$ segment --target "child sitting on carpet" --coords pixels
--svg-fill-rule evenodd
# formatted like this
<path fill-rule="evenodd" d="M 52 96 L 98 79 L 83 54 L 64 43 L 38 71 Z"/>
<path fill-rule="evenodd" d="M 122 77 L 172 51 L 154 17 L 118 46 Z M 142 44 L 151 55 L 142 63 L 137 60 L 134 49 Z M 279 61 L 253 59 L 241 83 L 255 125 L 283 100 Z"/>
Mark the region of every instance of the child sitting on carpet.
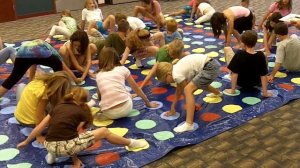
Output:
<path fill-rule="evenodd" d="M 176 114 L 175 108 L 180 97 L 184 92 L 186 103 L 186 120 L 183 124 L 178 126 L 173 129 L 174 131 L 179 133 L 181 132 L 190 131 L 194 129 L 194 123 L 195 101 L 193 93 L 198 89 L 203 89 L 212 92 L 206 96 L 211 97 L 217 97 L 222 96 L 221 92 L 210 85 L 218 76 L 219 72 L 220 64 L 214 59 L 208 57 L 208 56 L 200 54 L 192 54 L 181 58 L 174 66 L 170 63 L 166 62 L 159 62 L 157 66 L 156 77 L 157 75 L 158 80 L 167 83 L 171 83 L 175 82 L 177 85 L 174 99 L 171 108 L 171 110 L 166 113 L 166 116 L 171 116 Z"/>
<path fill-rule="evenodd" d="M 292 0 L 279 0 L 271 4 L 268 10 L 264 16 L 259 26 L 259 29 L 262 29 L 264 24 L 264 23 L 271 14 L 275 12 L 280 12 L 282 16 L 282 17 L 286 16 L 292 12 L 292 4 L 293 4 Z"/>
<path fill-rule="evenodd" d="M 127 16 L 121 13 L 116 13 L 115 18 L 116 23 L 118 24 L 119 21 L 125 19 L 123 20 L 127 20 L 130 26 L 131 30 L 141 29 L 145 29 L 146 27 L 145 23 L 140 19 L 136 17 Z"/>
<path fill-rule="evenodd" d="M 70 41 L 68 41 L 60 48 L 59 52 L 63 58 L 63 60 L 66 66 L 65 70 L 68 74 L 73 79 L 75 83 L 79 84 L 79 83 L 83 82 L 88 74 L 92 77 L 95 78 L 94 74 L 89 72 L 89 71 L 91 67 L 92 56 L 96 53 L 97 49 L 97 48 L 94 44 L 90 43 L 89 44 L 89 39 L 87 34 L 83 31 L 78 30 L 70 37 Z M 82 73 L 81 77 L 79 78 L 78 79 L 72 71 L 73 69 L 77 70 Z"/>
<path fill-rule="evenodd" d="M 271 54 L 270 48 L 272 47 L 272 44 L 276 43 L 276 35 L 274 31 L 274 26 L 279 22 L 282 17 L 282 15 L 278 12 L 274 12 L 268 19 L 268 20 L 264 26 L 263 25 L 264 35 L 264 47 L 265 55 L 268 56 Z"/>
<path fill-rule="evenodd" d="M 184 6 L 184 8 L 179 10 L 179 11 L 171 13 L 171 14 L 168 15 L 171 16 L 176 16 L 184 14 L 189 15 L 190 15 L 190 21 L 192 20 L 194 16 L 197 12 L 198 5 L 199 5 L 201 1 L 204 1 L 202 0 L 191 0 L 188 5 Z"/>
<path fill-rule="evenodd" d="M 247 30 L 242 34 L 241 38 L 243 50 L 238 50 L 235 54 L 230 47 L 224 48 L 225 53 L 225 57 L 228 59 L 232 58 L 227 68 L 231 71 L 231 89 L 226 89 L 224 92 L 231 94 L 236 94 L 236 89 L 237 85 L 243 88 L 247 89 L 251 89 L 256 86 L 262 86 L 262 95 L 265 97 L 269 97 L 273 95 L 267 91 L 267 76 L 268 71 L 267 66 L 265 55 L 260 51 L 255 52 L 255 46 L 257 42 L 257 33 L 253 30 Z"/>
<path fill-rule="evenodd" d="M 236 48 L 240 48 L 240 35 L 243 31 L 247 30 L 251 30 L 253 26 L 253 15 L 252 11 L 247 8 L 240 6 L 234 6 L 225 10 L 221 13 L 219 12 L 215 12 L 212 17 L 210 21 L 214 36 L 218 38 L 222 32 L 223 29 L 225 36 L 225 46 L 230 46 L 231 42 L 231 35 L 235 35 L 234 36 L 237 40 L 238 44 L 237 44 Z"/>
<path fill-rule="evenodd" d="M 195 24 L 199 24 L 209 21 L 214 13 L 215 13 L 215 10 L 211 5 L 209 1 L 200 1 L 200 5 L 199 3 L 198 8 L 199 11 L 198 18 L 195 22 Z"/>
<path fill-rule="evenodd" d="M 4 48 L 3 46 L 3 42 L 1 38 L 0 36 L 0 65 L 4 63 L 9 59 L 11 59 L 13 63 L 15 60 L 16 54 L 16 50 L 12 47 L 8 47 Z"/>
<path fill-rule="evenodd" d="M 182 39 L 182 35 L 179 33 L 178 28 L 178 24 L 175 19 L 171 19 L 166 21 L 166 28 L 167 30 L 163 32 L 158 32 L 154 34 L 153 33 L 152 39 L 155 41 L 159 41 L 160 48 L 166 44 L 170 44 L 169 43 L 176 39 Z"/>
<path fill-rule="evenodd" d="M 101 54 L 99 58 L 99 71 L 96 76 L 97 87 L 98 87 L 101 99 L 99 104 L 101 111 L 97 114 L 97 120 L 116 119 L 128 116 L 133 107 L 133 103 L 132 100 L 131 95 L 126 89 L 125 85 L 125 81 L 129 82 L 128 83 L 138 96 L 140 96 L 144 101 L 147 107 L 153 108 L 158 106 L 158 105 L 149 101 L 147 97 L 143 92 L 138 86 L 130 74 L 130 71 L 126 67 L 121 65 L 119 60 L 119 56 L 114 48 L 106 47 L 102 49 Z"/>
<path fill-rule="evenodd" d="M 88 33 L 90 36 L 93 32 L 94 31 L 98 31 L 103 34 L 108 32 L 106 31 L 109 29 L 112 31 L 116 30 L 115 29 L 115 19 L 113 15 L 110 15 L 104 20 L 101 10 L 98 6 L 97 2 L 94 0 L 86 0 L 85 3 L 85 7 L 82 11 L 82 19 L 80 27 L 83 31 L 85 27 L 85 23 L 88 22 Z"/>
<path fill-rule="evenodd" d="M 149 144 L 145 141 L 140 141 L 133 139 L 128 139 L 117 135 L 112 133 L 105 127 L 100 128 L 90 131 L 86 131 L 82 133 L 79 133 L 79 130 L 85 129 L 89 127 L 92 123 L 93 119 L 90 109 L 86 104 L 88 97 L 88 93 L 85 89 L 78 87 L 72 89 L 69 93 L 65 95 L 62 102 L 56 106 L 30 134 L 27 139 L 18 144 L 16 148 L 21 148 L 27 145 L 38 135 L 47 127 L 48 127 L 46 138 L 44 144 L 48 152 L 47 163 L 51 164 L 55 162 L 55 158 L 61 156 L 72 156 L 73 166 L 74 167 L 78 168 L 82 166 L 82 163 L 77 156 L 78 153 L 93 145 L 97 141 L 104 139 L 113 144 L 120 145 L 128 146 L 130 148 L 141 148 L 146 146 Z"/>
<path fill-rule="evenodd" d="M 51 67 L 54 71 L 62 71 L 65 67 L 62 61 L 62 59 L 58 52 L 49 44 L 46 42 L 42 40 L 34 40 L 25 43 L 21 45 L 17 52 L 12 72 L 11 73 L 7 79 L 3 82 L 1 87 L 0 88 L 0 98 L 9 90 L 21 79 L 28 69 L 30 69 L 30 73 L 29 80 L 31 80 L 34 78 L 36 69 L 36 65 L 42 65 Z"/>
<path fill-rule="evenodd" d="M 140 14 L 145 17 L 149 18 L 157 25 L 157 29 L 160 30 L 160 28 L 164 26 L 165 24 L 165 19 L 161 10 L 161 7 L 158 1 L 154 0 L 138 0 L 141 1 L 141 6 L 135 6 L 134 11 L 134 17 L 136 17 Z"/>
<path fill-rule="evenodd" d="M 268 81 L 272 82 L 275 76 L 275 75 L 282 65 L 286 70 L 291 71 L 299 71 L 300 69 L 300 41 L 298 36 L 294 34 L 290 36 L 288 34 L 288 27 L 285 23 L 281 22 L 275 25 L 274 29 L 275 33 L 280 41 L 277 45 L 276 56 L 275 62 L 275 66 L 273 69 L 272 73 L 268 76 Z"/>
<path fill-rule="evenodd" d="M 63 10 L 62 13 L 62 17 L 58 23 L 58 25 L 53 25 L 48 36 L 45 40 L 46 42 L 50 43 L 51 39 L 52 36 L 57 35 L 62 35 L 67 39 L 69 39 L 72 34 L 76 31 L 77 31 L 77 23 L 75 19 L 71 16 L 71 14 L 70 10 Z"/>
<path fill-rule="evenodd" d="M 151 70 L 147 75 L 140 87 L 142 89 L 150 80 L 155 74 L 157 69 L 157 66 L 159 62 L 166 62 L 173 63 L 171 62 L 175 59 L 178 59 L 183 56 L 184 52 L 184 44 L 181 40 L 177 39 L 175 39 L 175 40 L 168 44 L 160 48 L 156 54 L 156 62 L 153 66 Z"/>
<path fill-rule="evenodd" d="M 150 32 L 148 30 L 142 29 L 137 29 L 131 32 L 130 32 L 126 40 L 126 46 L 127 46 L 124 52 L 121 60 L 121 64 L 124 65 L 130 53 L 135 57 L 136 61 L 135 63 L 137 67 L 142 67 L 141 60 L 142 59 L 146 57 L 153 57 L 156 53 L 158 51 L 158 47 L 154 46 L 154 45 L 150 38 L 151 36 Z"/>

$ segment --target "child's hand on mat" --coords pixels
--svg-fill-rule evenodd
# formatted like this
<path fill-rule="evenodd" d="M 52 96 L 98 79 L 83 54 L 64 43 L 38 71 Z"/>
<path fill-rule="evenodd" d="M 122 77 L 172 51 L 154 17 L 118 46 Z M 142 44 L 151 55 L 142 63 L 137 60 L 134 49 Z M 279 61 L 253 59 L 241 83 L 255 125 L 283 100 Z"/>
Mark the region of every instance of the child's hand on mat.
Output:
<path fill-rule="evenodd" d="M 83 82 L 84 79 L 82 78 L 77 78 L 75 82 L 77 84 L 81 84 L 79 83 Z"/>
<path fill-rule="evenodd" d="M 27 140 L 24 140 L 24 141 L 18 144 L 17 147 L 19 149 L 25 147 L 27 144 L 28 146 L 28 144 Z"/>
<path fill-rule="evenodd" d="M 261 96 L 266 97 L 272 97 L 273 96 L 272 93 L 271 93 L 267 91 L 268 92 L 263 93 L 263 95 Z"/>
<path fill-rule="evenodd" d="M 44 136 L 37 136 L 36 139 L 38 143 L 43 144 L 44 144 L 45 138 Z"/>
<path fill-rule="evenodd" d="M 235 94 L 235 90 L 230 89 L 226 89 L 223 91 L 229 94 Z"/>
<path fill-rule="evenodd" d="M 272 83 L 274 79 L 274 76 L 272 75 L 268 75 L 267 78 L 268 82 Z"/>
<path fill-rule="evenodd" d="M 132 99 L 138 96 L 137 94 L 131 94 L 131 97 Z"/>
<path fill-rule="evenodd" d="M 171 116 L 176 115 L 176 113 L 175 109 L 171 109 L 171 110 L 165 113 L 164 115 L 167 117 Z"/>
<path fill-rule="evenodd" d="M 160 105 L 155 102 L 150 102 L 146 104 L 148 106 L 146 107 L 153 108 L 159 107 L 157 106 Z"/>

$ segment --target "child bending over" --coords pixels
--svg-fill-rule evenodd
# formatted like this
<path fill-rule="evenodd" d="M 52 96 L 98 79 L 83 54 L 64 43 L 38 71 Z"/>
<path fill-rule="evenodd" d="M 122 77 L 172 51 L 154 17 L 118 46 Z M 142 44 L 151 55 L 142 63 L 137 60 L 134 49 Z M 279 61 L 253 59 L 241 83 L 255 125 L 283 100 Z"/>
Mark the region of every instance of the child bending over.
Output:
<path fill-rule="evenodd" d="M 58 25 L 53 25 L 48 36 L 45 40 L 46 42 L 50 43 L 51 39 L 51 37 L 58 34 L 61 35 L 65 35 L 63 36 L 67 39 L 69 39 L 72 34 L 76 31 L 77 31 L 77 25 L 76 21 L 71 15 L 71 14 L 70 10 L 63 10 L 62 13 L 62 17 L 58 23 Z"/>
<path fill-rule="evenodd" d="M 116 13 L 115 18 L 116 23 L 118 24 L 119 21 L 125 19 L 123 20 L 127 20 L 130 26 L 131 30 L 141 29 L 145 29 L 146 27 L 145 23 L 140 19 L 136 17 L 127 16 L 121 13 Z"/>
<path fill-rule="evenodd" d="M 227 57 L 233 56 L 233 57 L 228 66 L 228 68 L 231 72 L 231 89 L 226 89 L 224 92 L 231 94 L 235 94 L 237 85 L 243 88 L 247 89 L 251 89 L 256 86 L 262 86 L 262 95 L 265 97 L 269 97 L 273 95 L 267 91 L 267 76 L 268 71 L 267 67 L 266 58 L 262 51 L 255 52 L 255 46 L 257 42 L 257 33 L 252 30 L 248 30 L 243 33 L 241 37 L 243 50 L 239 50 L 238 52 L 234 54 L 231 48 L 228 47 L 226 53 Z"/>
<path fill-rule="evenodd" d="M 158 1 L 154 0 L 138 0 L 141 1 L 141 6 L 135 6 L 134 11 L 134 17 L 136 17 L 140 14 L 145 17 L 149 18 L 153 21 L 154 21 L 157 26 L 158 30 L 165 25 L 165 20 L 162 11 L 161 12 L 161 7 Z"/>
<path fill-rule="evenodd" d="M 64 101 L 57 105 L 30 134 L 27 139 L 17 145 L 17 148 L 21 148 L 27 145 L 48 126 L 48 130 L 46 135 L 46 139 L 44 145 L 48 152 L 47 164 L 51 164 L 55 162 L 55 158 L 59 156 L 71 156 L 73 163 L 73 167 L 79 168 L 82 164 L 77 155 L 80 152 L 93 145 L 97 140 L 105 139 L 109 142 L 113 144 L 128 146 L 130 148 L 138 148 L 146 146 L 148 144 L 145 142 L 141 142 L 134 139 L 128 139 L 111 133 L 108 129 L 104 127 L 96 129 L 91 131 L 87 131 L 82 133 L 78 133 L 79 130 L 88 128 L 91 124 L 93 120 L 90 109 L 86 104 L 88 97 L 88 93 L 85 89 L 78 87 L 72 89 L 70 93 L 66 94 L 63 99 Z"/>
<path fill-rule="evenodd" d="M 130 72 L 126 67 L 121 65 L 119 60 L 119 56 L 113 48 L 109 47 L 105 47 L 101 52 L 99 59 L 99 71 L 96 76 L 97 87 L 98 87 L 101 98 L 101 100 L 99 104 L 101 111 L 97 117 L 97 119 L 101 120 L 112 119 L 116 119 L 128 116 L 133 107 L 133 103 L 131 98 L 131 94 L 126 90 L 125 85 L 126 80 L 131 87 L 137 94 L 139 96 L 143 99 L 147 107 L 157 107 L 157 104 L 150 102 L 147 97 L 143 92 L 138 86 L 132 77 L 131 78 Z"/>
<path fill-rule="evenodd" d="M 194 129 L 194 123 L 195 101 L 193 93 L 195 91 L 198 89 L 203 89 L 212 92 L 206 96 L 211 97 L 217 97 L 223 95 L 219 91 L 210 85 L 217 77 L 219 73 L 220 64 L 215 60 L 205 55 L 199 54 L 193 54 L 184 57 L 178 61 L 175 65 L 165 62 L 159 62 L 157 66 L 156 77 L 157 75 L 158 80 L 167 83 L 171 83 L 175 82 L 177 85 L 174 99 L 171 108 L 171 110 L 165 115 L 170 116 L 175 115 L 175 109 L 180 96 L 184 93 L 186 101 L 186 120 L 184 124 L 180 126 L 175 127 L 174 130 L 176 132 L 181 132 L 190 131 Z"/>
<path fill-rule="evenodd" d="M 198 13 L 199 18 L 195 21 L 195 24 L 199 24 L 209 21 L 214 13 L 215 13 L 215 10 L 211 5 L 209 1 L 202 0 L 198 6 L 198 9 L 199 13 L 198 11 L 199 15 Z"/>

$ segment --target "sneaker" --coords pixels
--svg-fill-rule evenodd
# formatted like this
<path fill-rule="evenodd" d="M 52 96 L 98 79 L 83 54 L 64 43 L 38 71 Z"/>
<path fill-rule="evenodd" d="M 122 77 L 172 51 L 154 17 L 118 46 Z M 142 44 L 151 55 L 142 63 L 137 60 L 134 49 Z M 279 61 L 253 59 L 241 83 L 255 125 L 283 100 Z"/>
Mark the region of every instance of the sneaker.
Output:
<path fill-rule="evenodd" d="M 185 122 L 184 124 L 178 126 L 173 129 L 175 132 L 180 133 L 193 130 L 194 126 L 194 124 L 191 125 Z"/>
<path fill-rule="evenodd" d="M 49 164 L 53 164 L 54 163 L 56 158 L 54 154 L 48 153 L 47 156 L 46 162 Z"/>
<path fill-rule="evenodd" d="M 130 144 L 127 146 L 130 148 L 142 148 L 148 145 L 147 142 L 148 141 L 143 141 L 134 139 L 130 139 Z"/>
<path fill-rule="evenodd" d="M 222 97 L 223 95 L 223 93 L 221 91 L 220 93 L 216 95 L 217 94 L 211 93 L 210 93 L 205 96 L 211 98 Z"/>
<path fill-rule="evenodd" d="M 140 59 L 137 59 L 136 58 L 135 63 L 138 68 L 142 68 L 143 66 Z"/>

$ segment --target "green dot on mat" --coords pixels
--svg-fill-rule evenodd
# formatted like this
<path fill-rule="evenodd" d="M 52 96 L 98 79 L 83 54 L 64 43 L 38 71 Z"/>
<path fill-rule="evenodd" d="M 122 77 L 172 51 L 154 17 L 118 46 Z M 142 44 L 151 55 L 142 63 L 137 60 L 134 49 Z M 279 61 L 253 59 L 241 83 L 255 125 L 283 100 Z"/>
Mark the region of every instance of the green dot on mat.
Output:
<path fill-rule="evenodd" d="M 7 142 L 9 138 L 8 136 L 4 135 L 0 135 L 0 145 L 1 145 Z"/>
<path fill-rule="evenodd" d="M 156 60 L 154 59 L 150 60 L 146 63 L 149 65 L 154 65 L 156 62 Z"/>
<path fill-rule="evenodd" d="M 0 161 L 8 161 L 12 159 L 17 155 L 19 154 L 19 150 L 14 148 L 6 148 L 8 149 L 4 149 L 0 150 Z"/>
<path fill-rule="evenodd" d="M 261 99 L 254 97 L 246 97 L 242 99 L 242 103 L 243 102 L 249 105 L 254 105 L 262 101 L 261 100 Z"/>
<path fill-rule="evenodd" d="M 218 47 L 215 45 L 208 45 L 206 46 L 205 47 L 205 48 L 209 49 L 213 49 Z"/>
<path fill-rule="evenodd" d="M 162 141 L 170 139 L 174 137 L 174 134 L 172 132 L 168 131 L 159 131 L 161 132 L 157 132 L 153 134 L 156 139 Z"/>
<path fill-rule="evenodd" d="M 32 164 L 30 163 L 20 163 L 16 164 L 9 164 L 8 163 L 7 168 L 31 168 L 32 166 Z"/>
<path fill-rule="evenodd" d="M 135 124 L 136 127 L 140 129 L 150 129 L 156 126 L 156 122 L 152 120 L 139 120 L 141 121 L 137 121 Z"/>
<path fill-rule="evenodd" d="M 137 110 L 135 109 L 132 109 L 129 113 L 128 117 L 132 117 L 137 116 L 141 113 Z"/>
<path fill-rule="evenodd" d="M 214 81 L 214 82 L 211 83 L 211 86 L 215 88 L 220 88 L 222 85 L 222 83 Z"/>
<path fill-rule="evenodd" d="M 275 66 L 275 62 L 269 62 L 268 65 L 270 67 L 274 67 Z"/>

